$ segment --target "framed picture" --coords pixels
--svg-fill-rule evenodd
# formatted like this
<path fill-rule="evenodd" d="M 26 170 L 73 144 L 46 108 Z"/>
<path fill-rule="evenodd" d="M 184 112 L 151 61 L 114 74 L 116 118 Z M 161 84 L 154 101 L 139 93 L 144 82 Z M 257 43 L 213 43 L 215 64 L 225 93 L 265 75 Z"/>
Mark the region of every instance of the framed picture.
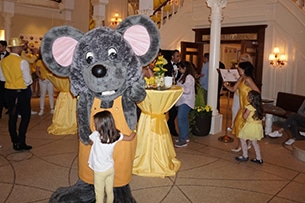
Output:
<path fill-rule="evenodd" d="M 224 82 L 236 82 L 240 76 L 237 69 L 219 69 L 220 72 Z"/>

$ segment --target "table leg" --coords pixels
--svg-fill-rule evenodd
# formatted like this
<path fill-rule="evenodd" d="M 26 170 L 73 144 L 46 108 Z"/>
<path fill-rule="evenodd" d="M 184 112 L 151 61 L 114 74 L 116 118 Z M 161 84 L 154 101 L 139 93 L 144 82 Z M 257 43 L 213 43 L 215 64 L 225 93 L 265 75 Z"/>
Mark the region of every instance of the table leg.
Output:
<path fill-rule="evenodd" d="M 273 117 L 273 115 L 271 114 L 266 114 L 265 119 L 265 135 L 267 135 L 272 132 Z"/>

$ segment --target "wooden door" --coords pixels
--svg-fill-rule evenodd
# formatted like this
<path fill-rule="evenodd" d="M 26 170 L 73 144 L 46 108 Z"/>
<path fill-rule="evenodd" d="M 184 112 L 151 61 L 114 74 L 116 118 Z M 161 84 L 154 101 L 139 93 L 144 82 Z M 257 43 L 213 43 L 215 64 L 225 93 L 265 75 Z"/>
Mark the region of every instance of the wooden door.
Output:
<path fill-rule="evenodd" d="M 201 73 L 201 67 L 202 69 L 203 59 L 204 43 L 198 42 L 200 43 L 188 42 L 181 41 L 181 60 L 184 60 L 192 62 L 195 66 L 197 73 Z"/>

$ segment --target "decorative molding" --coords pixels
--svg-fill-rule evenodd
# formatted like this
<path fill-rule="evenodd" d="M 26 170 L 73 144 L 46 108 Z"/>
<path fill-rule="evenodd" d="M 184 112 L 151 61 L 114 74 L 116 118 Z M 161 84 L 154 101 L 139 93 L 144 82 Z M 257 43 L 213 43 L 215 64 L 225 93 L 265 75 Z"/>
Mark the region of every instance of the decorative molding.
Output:
<path fill-rule="evenodd" d="M 153 14 L 154 10 L 152 9 L 140 9 L 138 10 L 138 14 L 139 14 L 147 16 L 151 16 Z"/>
<path fill-rule="evenodd" d="M 206 0 L 208 6 L 211 7 L 223 8 L 226 7 L 227 3 L 227 0 Z"/>
<path fill-rule="evenodd" d="M 32 5 L 37 6 L 41 6 L 51 8 L 59 8 L 59 4 L 57 2 L 49 0 L 47 1 L 43 0 L 45 1 L 39 0 L 17 0 L 16 3 L 21 4 Z"/>

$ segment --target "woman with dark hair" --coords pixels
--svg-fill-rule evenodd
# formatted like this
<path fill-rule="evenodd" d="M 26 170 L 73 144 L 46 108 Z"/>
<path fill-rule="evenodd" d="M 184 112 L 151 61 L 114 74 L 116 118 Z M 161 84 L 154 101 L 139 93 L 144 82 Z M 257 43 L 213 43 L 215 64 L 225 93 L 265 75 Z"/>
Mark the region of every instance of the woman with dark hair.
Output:
<path fill-rule="evenodd" d="M 239 132 L 243 126 L 245 122 L 245 121 L 242 116 L 242 113 L 245 107 L 248 103 L 247 98 L 249 91 L 254 90 L 258 92 L 260 92 L 259 88 L 258 88 L 254 82 L 253 73 L 254 69 L 253 65 L 249 62 L 242 62 L 238 64 L 238 71 L 240 75 L 239 79 L 238 80 L 234 86 L 229 86 L 229 84 L 225 83 L 224 82 L 224 87 L 226 87 L 229 91 L 234 92 L 238 89 L 239 93 L 240 108 L 234 120 L 234 123 L 232 133 L 234 135 L 238 138 Z M 238 139 L 238 146 L 234 149 L 231 151 L 237 152 L 241 151 L 241 147 Z"/>
<path fill-rule="evenodd" d="M 191 109 L 193 109 L 195 105 L 195 76 L 194 78 L 195 73 L 193 65 L 189 62 L 185 61 L 181 61 L 181 62 L 177 64 L 179 72 L 181 73 L 181 76 L 177 82 L 177 85 L 183 87 L 183 93 L 181 97 L 179 99 L 176 104 L 176 106 L 178 109 L 177 117 L 178 119 L 178 126 L 180 135 L 178 140 L 176 142 L 175 147 L 183 147 L 187 146 L 187 142 L 189 141 L 188 135 L 189 127 L 188 119 L 188 115 Z"/>

